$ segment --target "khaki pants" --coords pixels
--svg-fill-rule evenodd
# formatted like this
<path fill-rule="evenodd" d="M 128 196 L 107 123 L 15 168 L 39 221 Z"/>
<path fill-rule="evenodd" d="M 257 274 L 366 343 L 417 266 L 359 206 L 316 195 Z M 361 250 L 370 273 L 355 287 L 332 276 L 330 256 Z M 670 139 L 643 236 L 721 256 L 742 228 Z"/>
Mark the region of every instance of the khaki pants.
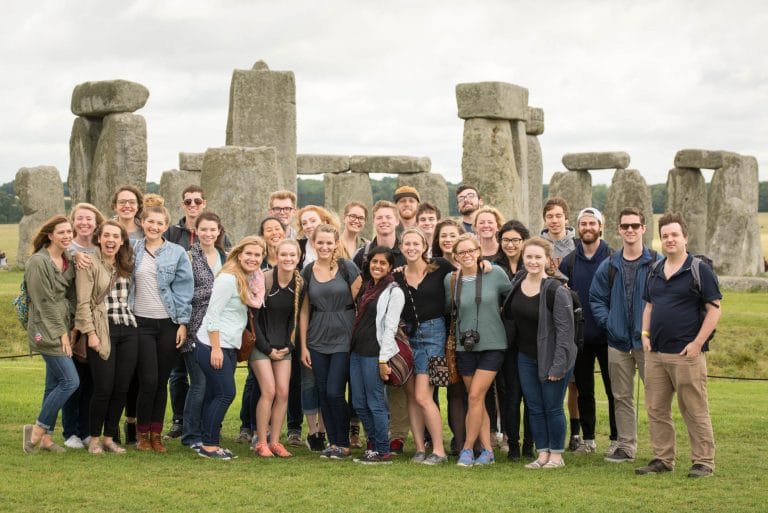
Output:
<path fill-rule="evenodd" d="M 639 372 L 640 378 L 644 381 L 644 354 L 642 349 L 633 349 L 627 353 L 608 346 L 608 366 L 614 402 L 618 447 L 624 450 L 630 457 L 634 458 L 637 447 L 637 422 L 636 411 L 634 402 L 635 374 L 636 368 Z"/>
<path fill-rule="evenodd" d="M 650 352 L 645 354 L 645 398 L 653 456 L 672 469 L 675 465 L 675 434 L 671 406 L 673 395 L 677 392 L 679 408 L 687 428 L 690 442 L 692 463 L 706 466 L 714 470 L 715 445 L 710 415 L 708 410 L 706 358 L 703 353 L 694 358 L 672 354 Z"/>
<path fill-rule="evenodd" d="M 408 436 L 410 427 L 405 386 L 401 387 L 389 387 L 388 394 L 390 414 L 390 439 L 400 438 L 405 442 Z"/>

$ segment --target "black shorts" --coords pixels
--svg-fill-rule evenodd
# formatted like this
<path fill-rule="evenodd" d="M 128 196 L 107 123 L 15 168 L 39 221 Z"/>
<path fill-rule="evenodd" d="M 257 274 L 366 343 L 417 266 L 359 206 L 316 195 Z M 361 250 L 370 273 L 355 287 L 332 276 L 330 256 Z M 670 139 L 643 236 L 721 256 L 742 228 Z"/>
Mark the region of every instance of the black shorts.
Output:
<path fill-rule="evenodd" d="M 482 370 L 496 372 L 500 370 L 504 360 L 505 350 L 487 350 L 485 351 L 457 351 L 456 356 L 458 372 L 461 376 L 473 376 L 476 370 Z"/>

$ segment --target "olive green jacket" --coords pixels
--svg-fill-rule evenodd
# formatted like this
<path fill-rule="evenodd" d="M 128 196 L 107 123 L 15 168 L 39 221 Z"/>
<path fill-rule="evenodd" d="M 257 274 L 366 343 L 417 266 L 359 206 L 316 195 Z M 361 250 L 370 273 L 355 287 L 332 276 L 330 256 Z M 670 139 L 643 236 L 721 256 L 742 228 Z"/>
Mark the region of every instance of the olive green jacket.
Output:
<path fill-rule="evenodd" d="M 61 337 L 69 332 L 72 326 L 72 316 L 74 309 L 74 264 L 70 261 L 66 270 L 60 271 L 55 265 L 45 247 L 30 257 L 25 264 L 25 279 L 30 302 L 27 332 L 30 349 L 45 355 L 56 356 L 65 356 L 61 344 Z"/>

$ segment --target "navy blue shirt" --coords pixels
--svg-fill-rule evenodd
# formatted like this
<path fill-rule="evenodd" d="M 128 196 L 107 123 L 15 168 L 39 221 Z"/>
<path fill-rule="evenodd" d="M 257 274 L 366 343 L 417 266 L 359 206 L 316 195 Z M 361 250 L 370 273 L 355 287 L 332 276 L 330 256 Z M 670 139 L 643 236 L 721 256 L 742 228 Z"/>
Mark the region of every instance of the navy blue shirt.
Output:
<path fill-rule="evenodd" d="M 692 256 L 689 254 L 679 270 L 667 280 L 664 274 L 665 258 L 659 261 L 648 280 L 643 299 L 652 305 L 650 330 L 651 350 L 663 353 L 680 353 L 686 345 L 693 341 L 699 332 L 705 315 L 703 305 L 722 298 L 717 279 L 712 269 L 702 261 L 700 265 L 701 294 L 696 289 L 691 271 Z M 708 351 L 708 343 L 704 343 L 701 351 Z"/>

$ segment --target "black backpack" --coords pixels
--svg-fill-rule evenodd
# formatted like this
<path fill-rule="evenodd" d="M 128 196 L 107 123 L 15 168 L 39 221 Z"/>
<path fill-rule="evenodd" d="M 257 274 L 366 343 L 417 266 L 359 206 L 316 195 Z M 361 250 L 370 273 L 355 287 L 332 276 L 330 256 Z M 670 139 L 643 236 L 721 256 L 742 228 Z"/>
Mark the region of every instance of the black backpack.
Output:
<path fill-rule="evenodd" d="M 579 352 L 584 348 L 584 319 L 582 306 L 577 292 L 571 289 L 566 287 L 571 296 L 574 321 L 574 342 Z M 562 286 L 557 279 L 550 279 L 556 285 L 548 285 L 545 292 L 547 308 L 552 312 L 553 311 L 556 291 L 558 287 Z"/>

